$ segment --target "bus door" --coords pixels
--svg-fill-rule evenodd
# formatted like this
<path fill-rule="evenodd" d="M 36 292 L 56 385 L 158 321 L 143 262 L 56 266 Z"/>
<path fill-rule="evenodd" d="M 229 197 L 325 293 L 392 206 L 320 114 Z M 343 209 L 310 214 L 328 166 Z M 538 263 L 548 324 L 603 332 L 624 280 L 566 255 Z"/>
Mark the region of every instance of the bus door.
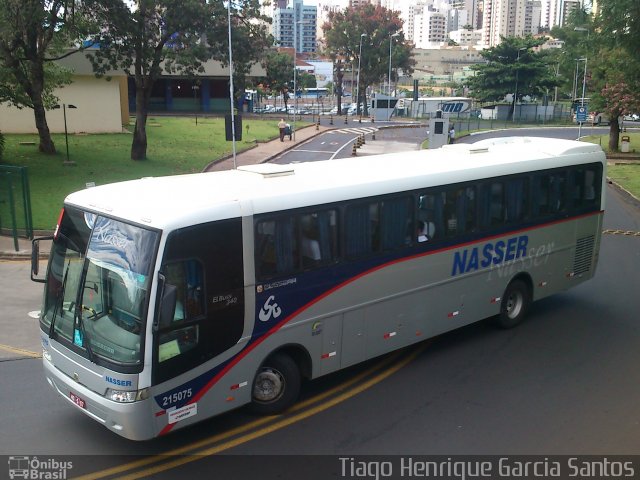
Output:
<path fill-rule="evenodd" d="M 163 395 L 161 389 L 156 397 L 157 407 L 166 410 L 182 407 L 195 397 L 203 384 L 194 382 L 189 372 L 236 345 L 242 334 L 244 326 L 244 308 L 242 234 L 241 218 L 235 218 L 187 227 L 173 231 L 168 237 L 160 271 L 165 295 L 170 291 L 175 297 L 170 307 L 164 301 L 157 318 L 154 336 L 154 359 L 153 384 L 169 382 L 167 390 L 178 390 L 182 395 Z M 159 422 L 167 422 L 165 416 L 161 414 Z M 174 311 L 169 315 L 165 312 L 168 307 Z M 211 365 L 211 372 L 216 365 Z"/>

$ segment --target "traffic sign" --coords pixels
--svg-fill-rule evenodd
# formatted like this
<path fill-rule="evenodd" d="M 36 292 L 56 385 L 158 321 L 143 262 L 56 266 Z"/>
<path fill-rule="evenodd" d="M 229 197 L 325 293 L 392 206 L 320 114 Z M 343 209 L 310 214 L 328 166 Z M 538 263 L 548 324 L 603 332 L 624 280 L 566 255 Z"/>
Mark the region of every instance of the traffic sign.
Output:
<path fill-rule="evenodd" d="M 576 109 L 576 120 L 581 123 L 586 122 L 588 114 L 588 107 L 586 106 L 578 106 Z"/>

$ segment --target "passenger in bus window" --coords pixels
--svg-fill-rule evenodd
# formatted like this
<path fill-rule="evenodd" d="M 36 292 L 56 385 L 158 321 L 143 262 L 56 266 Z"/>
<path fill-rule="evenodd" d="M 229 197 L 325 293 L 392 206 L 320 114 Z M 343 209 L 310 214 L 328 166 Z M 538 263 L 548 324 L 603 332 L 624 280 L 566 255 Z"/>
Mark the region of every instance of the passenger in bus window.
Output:
<path fill-rule="evenodd" d="M 429 237 L 427 233 L 427 226 L 424 221 L 420 220 L 418 221 L 417 232 L 417 239 L 418 243 L 422 243 L 428 241 Z"/>
<path fill-rule="evenodd" d="M 304 266 L 311 266 L 322 259 L 320 245 L 318 240 L 319 236 L 317 226 L 315 225 L 316 219 L 311 215 L 303 215 L 301 218 L 302 239 L 301 244 L 303 260 Z"/>

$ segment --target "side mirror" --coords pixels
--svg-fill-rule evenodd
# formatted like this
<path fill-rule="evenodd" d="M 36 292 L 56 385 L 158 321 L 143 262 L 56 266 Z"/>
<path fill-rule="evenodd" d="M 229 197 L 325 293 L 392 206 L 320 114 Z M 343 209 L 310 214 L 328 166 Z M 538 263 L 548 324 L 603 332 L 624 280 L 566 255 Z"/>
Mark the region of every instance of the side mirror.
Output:
<path fill-rule="evenodd" d="M 159 295 L 158 310 L 156 314 L 156 319 L 154 323 L 154 330 L 156 331 L 170 325 L 174 318 L 177 301 L 177 288 L 175 285 L 167 284 L 165 276 L 160 273 L 158 277 L 158 287 Z"/>
<path fill-rule="evenodd" d="M 45 283 L 46 279 L 42 278 L 38 278 L 39 271 L 40 253 L 40 241 L 47 240 L 52 241 L 54 236 L 50 236 L 46 237 L 43 237 L 32 239 L 31 267 L 31 280 L 38 283 Z"/>
<path fill-rule="evenodd" d="M 159 319 L 159 328 L 161 329 L 170 325 L 174 318 L 177 301 L 177 287 L 174 285 L 165 285 L 164 293 L 161 300 Z"/>

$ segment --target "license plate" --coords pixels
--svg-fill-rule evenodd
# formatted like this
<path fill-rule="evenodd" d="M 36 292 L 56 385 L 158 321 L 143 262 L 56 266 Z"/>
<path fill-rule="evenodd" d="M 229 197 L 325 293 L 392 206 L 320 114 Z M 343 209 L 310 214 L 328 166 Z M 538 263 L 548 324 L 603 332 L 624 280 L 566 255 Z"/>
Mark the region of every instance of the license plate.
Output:
<path fill-rule="evenodd" d="M 84 399 L 83 399 L 71 392 L 70 395 L 71 400 L 78 406 L 84 409 L 86 409 L 86 403 Z"/>

